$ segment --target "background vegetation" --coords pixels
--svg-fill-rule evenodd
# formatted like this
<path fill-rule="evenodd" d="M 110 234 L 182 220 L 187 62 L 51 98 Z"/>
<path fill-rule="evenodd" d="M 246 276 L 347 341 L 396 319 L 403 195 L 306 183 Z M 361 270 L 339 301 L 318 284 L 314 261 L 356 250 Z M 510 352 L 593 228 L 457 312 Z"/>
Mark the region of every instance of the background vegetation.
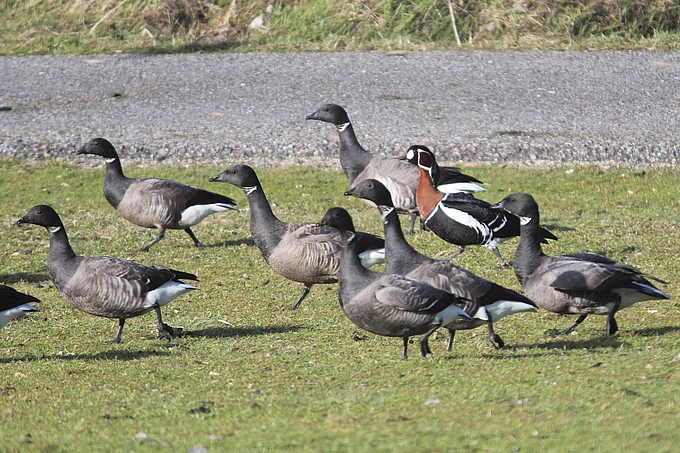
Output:
<path fill-rule="evenodd" d="M 431 49 L 652 49 L 667 50 L 680 48 L 680 0 L 363 0 L 345 1 L 252 0 L 0 0 L 0 54 L 92 53 L 137 52 L 237 51 L 413 50 Z M 252 28 L 253 21 L 262 23 L 259 27 Z M 455 33 L 451 17 L 451 10 L 455 19 Z"/>
<path fill-rule="evenodd" d="M 483 198 L 495 202 L 511 191 L 532 191 L 541 205 L 543 222 L 561 238 L 545 248 L 550 254 L 595 251 L 637 266 L 672 283 L 664 288 L 673 300 L 641 303 L 618 314 L 620 333 L 612 338 L 603 337 L 605 318 L 592 315 L 568 338 L 550 339 L 541 333 L 548 328 L 565 328 L 573 319 L 543 312 L 513 316 L 496 325 L 507 346 L 498 352 L 489 345 L 484 328 L 457 334 L 453 353 L 446 353 L 444 334 L 431 342 L 434 359 L 424 360 L 413 350 L 408 362 L 400 360 L 401 340 L 373 336 L 354 327 L 338 308 L 336 285 L 316 286 L 297 312 L 281 310 L 294 302 L 302 287 L 272 273 L 249 237 L 247 210 L 211 216 L 193 230 L 208 247 L 197 251 L 184 231 L 172 231 L 148 253 L 134 251 L 155 234 L 122 221 L 101 195 L 103 168 L 87 169 L 51 162 L 35 165 L 5 159 L 0 162 L 0 261 L 0 281 L 41 298 L 40 312 L 11 323 L 0 332 L 0 450 L 10 452 L 188 451 L 201 445 L 209 451 L 547 452 L 626 451 L 669 452 L 677 450 L 679 414 L 680 317 L 677 282 L 680 271 L 677 214 L 679 171 L 659 168 L 642 171 L 585 167 L 526 169 L 479 166 L 464 169 L 489 183 Z M 121 345 L 110 344 L 118 323 L 93 317 L 68 307 L 49 280 L 45 266 L 49 237 L 43 227 L 11 225 L 32 206 L 41 203 L 53 205 L 61 215 L 77 254 L 110 255 L 197 273 L 199 290 L 179 298 L 164 310 L 164 320 L 187 334 L 169 344 L 156 338 L 153 313 L 128 320 Z M 304 167 L 258 170 L 264 187 L 281 220 L 317 221 L 330 206 L 346 206 L 362 230 L 382 232 L 378 211 L 342 194 L 348 185 L 343 173 Z M 247 207 L 244 195 L 231 185 L 206 182 L 222 168 L 128 167 L 129 176 L 164 176 L 234 196 L 242 209 Z M 520 289 L 512 272 L 497 270 L 495 257 L 486 249 L 471 246 L 456 262 L 502 285 Z M 408 238 L 415 247 L 432 256 L 448 254 L 452 248 L 430 233 L 420 232 Z M 517 240 L 500 244 L 501 252 L 510 259 Z"/>

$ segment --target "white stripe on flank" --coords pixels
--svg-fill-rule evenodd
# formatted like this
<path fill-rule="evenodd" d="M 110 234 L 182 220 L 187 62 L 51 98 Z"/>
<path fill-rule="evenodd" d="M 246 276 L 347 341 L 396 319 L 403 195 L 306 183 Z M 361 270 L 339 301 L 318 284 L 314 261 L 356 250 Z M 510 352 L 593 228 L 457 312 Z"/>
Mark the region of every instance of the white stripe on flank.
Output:
<path fill-rule="evenodd" d="M 474 217 L 463 211 L 447 207 L 439 203 L 438 208 L 451 219 L 456 222 L 473 229 L 483 236 L 485 242 L 490 238 L 491 232 L 488 226 L 480 222 Z M 432 213 L 436 212 L 436 208 Z"/>
<path fill-rule="evenodd" d="M 491 314 L 491 319 L 495 322 L 506 316 L 522 312 L 533 312 L 537 311 L 537 308 L 529 304 L 520 301 L 500 300 L 492 304 L 485 306 L 486 310 Z"/>
<path fill-rule="evenodd" d="M 189 207 L 182 212 L 181 218 L 179 224 L 181 228 L 187 228 L 197 224 L 202 221 L 206 217 L 214 213 L 235 209 L 232 205 L 221 203 L 215 203 L 213 204 L 195 205 Z"/>
<path fill-rule="evenodd" d="M 145 308 L 152 308 L 157 302 L 160 307 L 166 305 L 176 298 L 188 292 L 197 288 L 188 284 L 171 281 L 149 292 L 146 297 L 144 305 Z"/>
<path fill-rule="evenodd" d="M 16 307 L 0 312 L 0 328 L 4 327 L 10 321 L 24 316 L 26 312 L 33 312 L 38 311 L 38 309 L 29 304 L 23 304 Z"/>
<path fill-rule="evenodd" d="M 474 183 L 468 182 L 455 182 L 453 183 L 443 184 L 437 186 L 437 190 L 443 193 L 468 193 L 483 192 L 487 190 Z"/>
<path fill-rule="evenodd" d="M 379 249 L 373 249 L 367 250 L 359 254 L 362 266 L 366 268 L 369 268 L 375 265 L 385 263 L 385 251 L 384 247 Z"/>

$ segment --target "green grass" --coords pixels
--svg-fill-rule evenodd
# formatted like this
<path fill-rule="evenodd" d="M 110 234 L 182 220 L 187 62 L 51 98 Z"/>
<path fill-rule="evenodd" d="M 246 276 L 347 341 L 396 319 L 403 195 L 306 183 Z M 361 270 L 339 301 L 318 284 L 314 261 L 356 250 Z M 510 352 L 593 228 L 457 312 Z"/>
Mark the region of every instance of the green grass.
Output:
<path fill-rule="evenodd" d="M 451 0 L 460 46 L 452 25 L 448 0 L 372 0 L 351 2 L 282 0 L 277 2 L 261 0 L 236 1 L 222 0 L 0 0 L 0 55 L 190 52 L 195 51 L 278 52 L 291 51 L 377 50 L 522 49 L 526 50 L 641 49 L 676 50 L 680 48 L 680 0 L 539 0 L 523 1 L 491 0 Z M 269 7 L 263 29 L 251 30 L 248 25 Z"/>
<path fill-rule="evenodd" d="M 337 303 L 336 285 L 316 286 L 297 312 L 281 310 L 294 302 L 302 287 L 272 273 L 249 237 L 247 212 L 213 215 L 193 229 L 207 249 L 197 250 L 183 231 L 172 231 L 148 253 L 134 251 L 156 234 L 123 222 L 101 196 L 102 169 L 84 169 L 52 162 L 35 165 L 3 159 L 0 163 L 1 212 L 4 228 L 0 229 L 1 282 L 41 298 L 40 312 L 9 324 L 0 333 L 0 417 L 0 450 L 9 452 L 184 451 L 201 444 L 211 451 L 452 451 L 456 452 L 675 451 L 679 439 L 678 354 L 680 347 L 677 276 L 680 272 L 677 217 L 679 172 L 671 169 L 599 169 L 590 167 L 525 169 L 478 166 L 464 168 L 488 183 L 484 198 L 495 202 L 511 191 L 530 191 L 542 206 L 542 220 L 561 238 L 544 249 L 551 254 L 598 251 L 670 281 L 671 301 L 642 303 L 619 313 L 620 334 L 604 339 L 604 317 L 592 316 L 573 335 L 555 340 L 541 335 L 546 328 L 563 328 L 574 319 L 546 313 L 516 315 L 497 324 L 507 348 L 493 351 L 483 329 L 458 333 L 452 354 L 445 352 L 445 334 L 431 341 L 434 359 L 423 360 L 412 346 L 410 360 L 400 361 L 401 341 L 361 332 L 344 317 Z M 105 254 L 197 273 L 199 290 L 177 299 L 164 310 L 165 321 L 187 333 L 170 344 L 156 338 L 153 314 L 128 320 L 121 345 L 110 344 L 118 323 L 70 309 L 49 281 L 45 266 L 49 234 L 41 227 L 11 225 L 34 204 L 52 204 L 62 216 L 74 248 L 78 254 Z M 285 220 L 319 220 L 329 206 L 346 206 L 361 229 L 380 233 L 382 226 L 376 211 L 355 199 L 341 196 L 348 186 L 343 174 L 304 167 L 258 171 L 277 216 Z M 128 176 L 166 176 L 232 196 L 245 208 L 245 197 L 233 186 L 206 182 L 223 169 L 198 167 L 182 168 L 127 168 Z M 497 271 L 495 257 L 486 249 L 470 247 L 457 262 L 505 286 L 520 289 L 511 271 Z M 453 250 L 429 232 L 410 236 L 409 241 L 430 256 Z M 517 242 L 501 243 L 501 252 L 510 259 Z"/>

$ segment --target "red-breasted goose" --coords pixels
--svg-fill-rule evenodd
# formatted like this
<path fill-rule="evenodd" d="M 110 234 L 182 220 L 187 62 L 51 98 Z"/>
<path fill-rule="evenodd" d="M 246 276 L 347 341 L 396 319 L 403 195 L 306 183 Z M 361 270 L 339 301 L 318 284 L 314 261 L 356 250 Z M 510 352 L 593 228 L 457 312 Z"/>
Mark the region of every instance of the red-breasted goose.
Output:
<path fill-rule="evenodd" d="M 103 138 L 95 138 L 78 150 L 77 154 L 89 154 L 101 156 L 106 159 L 106 171 L 103 188 L 105 198 L 124 219 L 136 225 L 147 228 L 156 228 L 159 234 L 139 250 L 147 251 L 164 237 L 166 229 L 183 229 L 192 239 L 196 247 L 203 246 L 190 229 L 209 215 L 219 212 L 236 209 L 236 202 L 228 197 L 166 179 L 152 178 L 127 178 L 123 173 L 119 157 L 113 145 Z"/>
<path fill-rule="evenodd" d="M 369 200 L 378 206 L 384 224 L 385 244 L 385 272 L 407 276 L 426 283 L 472 302 L 462 307 L 472 318 L 471 320 L 462 318 L 446 326 L 450 333 L 446 351 L 451 351 L 455 331 L 471 329 L 484 325 L 488 325 L 489 339 L 496 349 L 503 348 L 504 342 L 493 330 L 493 324 L 506 316 L 521 312 L 536 311 L 536 306 L 534 302 L 514 291 L 480 277 L 468 270 L 446 261 L 435 260 L 416 251 L 406 240 L 402 232 L 399 219 L 393 206 L 389 192 L 378 180 L 363 180 L 345 194 Z"/>
<path fill-rule="evenodd" d="M 501 268 L 507 268 L 507 264 L 497 247 L 497 241 L 519 236 L 520 232 L 519 220 L 516 216 L 496 207 L 485 201 L 474 198 L 471 194 L 459 193 L 445 194 L 436 189 L 433 179 L 440 171 L 433 153 L 426 146 L 414 145 L 407 150 L 405 159 L 418 168 L 420 176 L 416 196 L 417 205 L 421 218 L 426 226 L 439 237 L 448 242 L 459 246 L 459 251 L 448 258 L 453 258 L 464 251 L 465 246 L 478 245 L 488 248 L 496 255 Z M 551 239 L 556 240 L 556 236 L 547 230 L 539 228 L 541 240 Z"/>
<path fill-rule="evenodd" d="M 432 355 L 428 342 L 430 336 L 441 326 L 448 325 L 461 318 L 471 318 L 461 307 L 470 302 L 421 281 L 400 275 L 375 272 L 363 267 L 358 256 L 357 237 L 353 229 L 350 215 L 342 208 L 333 208 L 327 212 L 323 219 L 322 223 L 338 228 L 343 236 L 343 252 L 338 273 L 338 295 L 340 304 L 347 317 L 357 326 L 372 333 L 383 336 L 403 338 L 403 346 L 402 359 L 406 359 L 409 337 L 420 334 L 420 349 L 422 356 L 427 358 Z"/>
<path fill-rule="evenodd" d="M 340 234 L 337 229 L 316 223 L 289 223 L 280 221 L 272 211 L 255 171 L 247 165 L 237 165 L 225 170 L 217 176 L 209 180 L 213 182 L 226 182 L 241 188 L 246 195 L 250 206 L 250 229 L 253 240 L 272 269 L 287 279 L 305 284 L 303 291 L 291 309 L 297 309 L 314 284 L 336 283 L 340 257 L 342 251 Z M 360 251 L 367 267 L 384 262 L 384 239 L 367 233 L 360 233 Z"/>
<path fill-rule="evenodd" d="M 64 226 L 59 216 L 50 206 L 39 205 L 31 208 L 25 216 L 18 220 L 16 224 L 32 224 L 45 227 L 50 234 L 50 245 L 47 260 L 47 268 L 52 281 L 66 301 L 75 308 L 96 316 L 119 319 L 119 327 L 113 343 L 120 343 L 125 319 L 142 315 L 152 310 L 156 313 L 159 336 L 168 340 L 173 340 L 176 330 L 164 323 L 161 316 L 161 307 L 167 305 L 175 298 L 197 288 L 180 280 L 197 280 L 196 275 L 159 266 L 145 266 L 132 261 L 104 256 L 85 257 L 76 255 L 70 246 Z"/>
<path fill-rule="evenodd" d="M 392 195 L 394 204 L 400 213 L 406 213 L 411 214 L 411 221 L 408 232 L 413 234 L 416 217 L 418 213 L 416 205 L 416 191 L 418 183 L 418 171 L 397 158 L 371 154 L 360 145 L 357 139 L 351 122 L 344 108 L 334 104 L 324 104 L 316 111 L 305 118 L 309 120 L 317 120 L 333 124 L 338 128 L 340 146 L 339 153 L 340 163 L 348 178 L 351 187 L 362 180 L 367 179 L 377 179 L 386 186 Z M 449 191 L 484 191 L 477 183 L 482 183 L 477 178 L 461 173 L 460 169 L 453 167 L 443 167 L 441 173 L 440 184 L 445 185 Z"/>
<path fill-rule="evenodd" d="M 29 303 L 38 303 L 40 300 L 32 296 L 19 292 L 13 288 L 5 285 L 0 285 L 0 329 L 12 320 L 19 318 L 30 312 L 35 312 L 39 310 Z"/>
<path fill-rule="evenodd" d="M 545 333 L 553 336 L 570 334 L 590 314 L 607 315 L 605 335 L 612 335 L 619 330 L 614 316 L 618 311 L 644 300 L 670 299 L 669 295 L 656 288 L 646 277 L 665 283 L 657 278 L 645 275 L 637 268 L 619 263 L 604 256 L 592 253 L 581 253 L 558 256 L 548 256 L 544 254 L 541 247 L 539 225 L 540 218 L 538 205 L 532 196 L 526 193 L 514 193 L 505 197 L 497 206 L 515 214 L 521 219 L 521 232 L 520 241 L 514 257 L 514 267 L 515 273 L 526 294 L 542 308 L 560 314 L 580 314 L 579 318 L 573 324 L 563 331 L 550 330 Z"/>

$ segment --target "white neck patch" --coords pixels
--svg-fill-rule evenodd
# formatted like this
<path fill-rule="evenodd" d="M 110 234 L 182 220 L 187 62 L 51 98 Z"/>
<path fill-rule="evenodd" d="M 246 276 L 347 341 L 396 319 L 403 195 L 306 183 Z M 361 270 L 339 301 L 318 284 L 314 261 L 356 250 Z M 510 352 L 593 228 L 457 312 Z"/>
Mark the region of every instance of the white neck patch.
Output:
<path fill-rule="evenodd" d="M 249 195 L 257 190 L 258 190 L 258 186 L 253 186 L 249 187 L 244 187 L 243 190 L 246 195 Z"/>
<path fill-rule="evenodd" d="M 350 243 L 355 240 L 356 234 L 355 232 L 347 231 L 347 235 L 348 239 L 347 242 Z"/>
<path fill-rule="evenodd" d="M 385 224 L 387 223 L 386 218 L 389 214 L 395 210 L 395 208 L 391 206 L 382 205 L 378 205 L 379 211 L 380 209 L 382 219 Z"/>
<path fill-rule="evenodd" d="M 117 160 L 117 158 L 113 157 L 115 158 L 106 158 L 105 161 L 107 163 L 111 163 Z"/>
<path fill-rule="evenodd" d="M 47 228 L 49 233 L 52 234 L 56 233 L 61 230 L 61 227 L 59 226 L 52 226 Z"/>
<path fill-rule="evenodd" d="M 532 221 L 532 219 L 531 217 L 527 217 L 519 216 L 520 224 L 521 225 L 526 225 Z"/>
<path fill-rule="evenodd" d="M 352 123 L 349 122 L 335 126 L 337 127 L 339 132 L 342 132 Z"/>

